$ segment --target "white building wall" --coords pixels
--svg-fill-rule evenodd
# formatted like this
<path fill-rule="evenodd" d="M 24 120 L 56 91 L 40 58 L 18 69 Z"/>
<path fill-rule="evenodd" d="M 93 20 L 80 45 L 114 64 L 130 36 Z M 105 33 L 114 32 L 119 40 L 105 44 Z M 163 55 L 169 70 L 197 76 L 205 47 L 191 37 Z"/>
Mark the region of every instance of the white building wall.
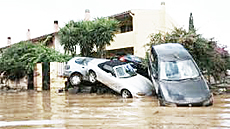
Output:
<path fill-rule="evenodd" d="M 134 32 L 125 32 L 127 33 L 116 34 L 116 37 L 114 37 L 114 41 L 111 42 L 111 45 L 107 46 L 106 49 L 106 50 L 117 49 L 128 47 L 134 47 L 133 41 L 134 43 L 135 41 L 135 37 Z"/>
<path fill-rule="evenodd" d="M 171 31 L 173 28 L 175 23 L 165 12 L 164 8 L 160 9 L 162 10 L 132 10 L 130 11 L 134 14 L 133 17 L 133 31 L 119 34 L 117 34 L 115 39 L 113 43 L 112 41 L 111 43 L 112 44 L 105 49 L 109 50 L 121 48 L 124 48 L 133 46 L 134 48 L 134 55 L 145 58 L 146 51 L 150 48 L 145 45 L 150 42 L 149 41 L 149 35 L 153 33 Z"/>
<path fill-rule="evenodd" d="M 133 17 L 133 31 L 124 33 L 116 34 L 115 38 L 114 36 L 114 41 L 111 42 L 111 45 L 107 46 L 106 49 L 107 50 L 119 49 L 123 48 L 132 47 L 134 48 L 134 55 L 145 58 L 146 51 L 147 52 L 149 48 L 149 47 L 145 45 L 150 41 L 149 35 L 153 33 L 163 32 L 168 32 L 172 30 L 176 25 L 175 21 L 165 12 L 165 8 L 162 4 L 162 9 L 158 10 L 132 10 L 130 11 L 134 14 Z M 56 33 L 55 36 L 55 50 L 59 51 L 64 54 L 64 49 L 61 45 L 60 43 L 60 39 Z M 76 54 L 80 54 L 80 48 L 78 45 Z"/>

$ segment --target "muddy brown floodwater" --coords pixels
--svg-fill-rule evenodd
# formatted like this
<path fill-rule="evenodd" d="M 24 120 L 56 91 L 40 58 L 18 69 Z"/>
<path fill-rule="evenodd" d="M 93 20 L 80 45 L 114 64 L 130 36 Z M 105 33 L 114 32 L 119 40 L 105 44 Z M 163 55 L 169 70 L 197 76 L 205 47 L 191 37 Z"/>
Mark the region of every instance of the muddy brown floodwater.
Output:
<path fill-rule="evenodd" d="M 116 128 L 125 128 L 129 129 L 136 128 L 147 129 L 151 128 L 172 129 L 180 128 L 181 129 L 187 129 L 226 128 L 230 128 L 230 94 L 226 94 L 215 96 L 214 105 L 209 107 L 160 107 L 156 98 L 152 97 L 128 99 L 122 99 L 120 96 L 111 94 L 98 94 L 82 93 L 78 94 L 58 93 L 41 92 L 27 91 L 29 92 L 9 93 L 0 93 L 0 128 L 6 128 L 10 129 L 17 128 L 21 129 L 30 128 L 53 128 L 57 129 L 74 128 L 99 128 L 103 129 Z"/>

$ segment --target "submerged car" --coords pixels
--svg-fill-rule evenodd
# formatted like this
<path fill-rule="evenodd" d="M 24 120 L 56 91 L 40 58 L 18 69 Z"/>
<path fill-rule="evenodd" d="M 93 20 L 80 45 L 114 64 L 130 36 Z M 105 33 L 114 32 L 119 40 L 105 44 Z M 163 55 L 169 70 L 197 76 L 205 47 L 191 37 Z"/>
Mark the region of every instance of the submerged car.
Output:
<path fill-rule="evenodd" d="M 209 89 L 209 88 L 206 82 L 197 65 L 190 54 L 188 52 L 183 46 L 177 43 L 168 43 L 166 44 L 156 45 L 151 48 L 149 59 L 148 72 L 155 89 L 157 95 L 160 103 L 160 105 L 174 105 L 178 106 L 182 105 L 187 106 L 185 105 L 192 106 L 208 106 L 213 104 L 213 96 Z"/>
<path fill-rule="evenodd" d="M 88 65 L 89 73 L 93 79 L 94 76 L 94 79 L 104 84 L 118 93 L 124 98 L 140 97 L 153 95 L 152 94 L 154 89 L 152 85 L 150 80 L 149 80 L 143 76 L 135 72 L 135 70 L 130 64 L 116 60 L 108 60 L 94 59 L 88 63 Z"/>

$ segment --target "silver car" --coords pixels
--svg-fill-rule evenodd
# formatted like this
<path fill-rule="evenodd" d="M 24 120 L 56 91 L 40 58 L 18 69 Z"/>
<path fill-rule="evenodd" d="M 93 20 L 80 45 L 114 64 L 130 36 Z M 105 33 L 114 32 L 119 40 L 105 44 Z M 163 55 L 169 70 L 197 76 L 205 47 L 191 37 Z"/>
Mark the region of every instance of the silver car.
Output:
<path fill-rule="evenodd" d="M 111 60 L 93 59 L 88 63 L 88 67 L 90 78 L 93 80 L 97 80 L 122 95 L 123 98 L 139 97 L 148 96 L 152 95 L 154 93 L 154 89 L 150 80 L 143 76 L 136 73 L 132 66 L 130 64 L 116 60 Z"/>
<path fill-rule="evenodd" d="M 75 85 L 81 84 L 79 83 L 83 80 L 91 81 L 89 82 L 93 83 L 97 80 L 91 80 L 95 78 L 89 78 L 88 69 L 88 63 L 94 58 L 86 57 L 75 57 L 70 60 L 69 60 L 65 66 L 64 71 L 64 76 L 67 77 L 72 86 L 77 86 Z"/>

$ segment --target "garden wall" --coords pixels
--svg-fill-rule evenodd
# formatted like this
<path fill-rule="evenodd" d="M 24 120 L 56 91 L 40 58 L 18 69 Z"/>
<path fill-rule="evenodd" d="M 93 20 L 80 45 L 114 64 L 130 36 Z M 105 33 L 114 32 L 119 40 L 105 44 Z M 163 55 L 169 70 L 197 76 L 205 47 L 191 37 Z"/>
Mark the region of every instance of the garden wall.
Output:
<path fill-rule="evenodd" d="M 50 62 L 49 65 L 49 88 L 50 92 L 56 92 L 60 89 L 64 89 L 65 87 L 65 83 L 67 80 L 67 79 L 63 77 L 64 65 L 64 63 L 56 62 Z M 44 69 L 41 67 L 45 66 L 41 64 L 43 63 L 37 63 L 34 70 L 34 89 L 37 91 L 42 91 L 44 88 Z"/>

